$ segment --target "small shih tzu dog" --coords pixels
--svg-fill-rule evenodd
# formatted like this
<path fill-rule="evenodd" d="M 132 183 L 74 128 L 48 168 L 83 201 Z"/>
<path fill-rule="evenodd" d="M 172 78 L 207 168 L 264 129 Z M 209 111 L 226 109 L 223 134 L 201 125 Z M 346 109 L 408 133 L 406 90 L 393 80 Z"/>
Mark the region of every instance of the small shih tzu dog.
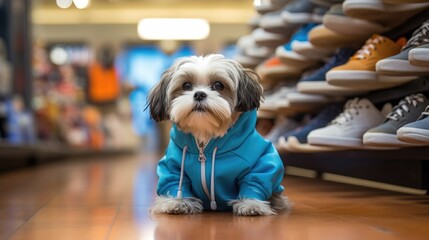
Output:
<path fill-rule="evenodd" d="M 173 124 L 170 134 L 171 138 L 164 157 L 160 161 L 157 168 L 159 180 L 157 188 L 158 197 L 151 210 L 156 213 L 183 214 L 191 214 L 200 213 L 204 210 L 232 210 L 234 214 L 246 216 L 257 215 L 275 215 L 278 211 L 289 208 L 287 198 L 282 195 L 284 189 L 281 185 L 285 167 L 273 145 L 259 135 L 255 129 L 256 119 L 256 111 L 262 98 L 263 89 L 259 82 L 259 77 L 252 71 L 244 69 L 237 63 L 218 54 L 203 56 L 195 56 L 178 59 L 162 76 L 162 80 L 149 92 L 148 101 L 151 117 L 156 121 L 171 120 Z"/>

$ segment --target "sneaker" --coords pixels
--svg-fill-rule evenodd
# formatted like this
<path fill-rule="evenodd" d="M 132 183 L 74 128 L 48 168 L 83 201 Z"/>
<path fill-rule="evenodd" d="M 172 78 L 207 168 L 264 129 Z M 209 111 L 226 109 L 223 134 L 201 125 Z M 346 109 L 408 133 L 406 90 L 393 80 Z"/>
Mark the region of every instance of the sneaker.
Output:
<path fill-rule="evenodd" d="M 429 143 L 429 106 L 427 106 L 425 110 L 417 120 L 417 121 L 407 124 L 397 130 L 397 137 L 399 141 L 401 141 L 416 144 L 424 145 L 428 145 Z"/>
<path fill-rule="evenodd" d="M 257 45 L 255 44 L 254 46 L 244 49 L 244 54 L 250 57 L 262 59 L 262 60 L 266 59 L 271 56 L 272 56 L 273 52 L 273 49 L 268 47 Z"/>
<path fill-rule="evenodd" d="M 320 18 L 317 14 L 314 14 L 314 12 L 318 6 L 310 1 L 311 0 L 294 0 L 286 6 L 282 13 L 282 17 L 287 23 L 298 24 L 303 24 L 312 22 L 319 17 Z"/>
<path fill-rule="evenodd" d="M 259 24 L 261 17 L 260 15 L 256 15 L 254 16 L 249 20 L 248 24 L 252 31 L 253 30 L 254 30 L 258 28 L 259 26 Z"/>
<path fill-rule="evenodd" d="M 290 93 L 295 91 L 295 89 L 290 87 L 283 86 L 278 89 L 278 90 L 274 92 L 269 95 L 265 96 L 264 102 L 262 103 L 261 104 L 259 109 L 263 111 L 276 112 L 277 112 L 279 108 L 284 108 L 289 106 L 288 100 L 287 99 L 287 95 Z"/>
<path fill-rule="evenodd" d="M 352 35 L 355 36 L 359 36 L 365 38 L 369 38 L 372 34 L 377 33 L 381 33 L 386 31 L 386 27 L 382 25 L 375 22 L 357 18 L 350 17 L 345 15 L 341 4 L 337 4 L 332 6 L 323 18 L 323 24 L 329 29 L 340 34 L 348 36 Z"/>
<path fill-rule="evenodd" d="M 297 92 L 293 92 L 289 94 L 288 93 L 287 98 L 289 105 L 293 108 L 301 108 L 324 105 L 332 101 L 331 99 L 325 96 L 317 94 L 306 94 Z"/>
<path fill-rule="evenodd" d="M 326 83 L 326 73 L 333 68 L 340 65 L 345 64 L 354 53 L 355 51 L 354 49 L 344 48 L 338 50 L 336 54 L 327 61 L 324 66 L 320 68 L 311 74 L 303 77 L 299 81 L 297 86 L 299 91 L 305 92 L 306 90 L 321 89 L 326 87 L 330 88 L 331 86 Z"/>
<path fill-rule="evenodd" d="M 300 144 L 308 144 L 307 137 L 310 132 L 314 130 L 325 126 L 334 119 L 337 115 L 341 113 L 342 109 L 342 103 L 335 103 L 327 106 L 321 111 L 311 120 L 303 127 L 287 133 L 283 134 L 279 139 L 279 147 L 287 149 L 288 147 L 287 145 L 290 137 L 292 140 L 293 138 L 297 140 Z"/>
<path fill-rule="evenodd" d="M 293 119 L 285 117 L 286 116 L 281 116 L 276 120 L 275 124 L 268 134 L 264 137 L 275 145 L 277 145 L 280 136 L 285 133 L 293 130 L 299 126 L 299 123 Z"/>
<path fill-rule="evenodd" d="M 429 44 L 424 44 L 410 50 L 409 55 L 409 61 L 412 65 L 416 66 L 425 67 L 429 67 Z"/>
<path fill-rule="evenodd" d="M 315 65 L 318 61 L 314 59 L 310 59 L 293 51 L 292 48 L 292 44 L 295 42 L 308 42 L 308 34 L 310 30 L 317 26 L 317 24 L 309 23 L 300 28 L 291 38 L 289 42 L 281 46 L 277 47 L 276 52 L 276 56 L 280 58 L 285 63 L 306 68 Z"/>
<path fill-rule="evenodd" d="M 261 59 L 257 58 L 255 58 L 248 56 L 241 52 L 239 52 L 232 58 L 236 61 L 242 65 L 243 67 L 248 68 L 253 68 L 257 66 L 257 65 L 261 63 Z"/>
<path fill-rule="evenodd" d="M 334 68 L 327 73 L 326 77 L 329 84 L 340 86 L 361 86 L 366 84 L 371 85 L 377 85 L 377 73 L 375 67 L 377 62 L 382 59 L 392 56 L 400 52 L 403 45 L 400 43 L 405 41 L 403 38 L 395 42 L 385 37 L 375 34 L 369 39 L 361 49 L 354 54 L 347 63 Z"/>
<path fill-rule="evenodd" d="M 263 29 L 268 32 L 275 33 L 277 33 L 290 36 L 295 27 L 291 26 L 284 22 L 283 18 L 281 16 L 281 10 L 278 11 L 272 12 L 265 14 L 261 16 L 259 22 L 259 26 Z"/>
<path fill-rule="evenodd" d="M 255 43 L 261 46 L 263 46 L 273 48 L 278 46 L 287 42 L 288 37 L 282 34 L 280 34 L 268 32 L 261 28 L 259 28 L 254 30 L 251 34 L 252 38 L 253 38 Z"/>
<path fill-rule="evenodd" d="M 416 66 L 412 65 L 409 61 L 409 52 L 413 49 L 425 43 L 429 43 L 429 19 L 419 28 L 414 32 L 412 36 L 404 47 L 401 52 L 395 55 L 388 58 L 382 60 L 377 63 L 376 68 L 378 73 L 386 75 L 404 76 L 425 75 L 429 74 L 429 67 L 424 67 Z"/>
<path fill-rule="evenodd" d="M 424 110 L 427 105 L 429 105 L 429 101 L 424 95 L 420 94 L 416 94 L 408 96 L 403 100 L 399 104 L 393 108 L 392 112 L 388 114 L 384 123 L 376 127 L 371 129 L 364 134 L 363 140 L 365 145 L 374 146 L 388 146 L 397 147 L 410 146 L 410 143 L 403 142 L 397 139 L 397 131 L 403 126 L 409 123 L 416 121 Z"/>
<path fill-rule="evenodd" d="M 334 51 L 334 49 L 316 47 L 309 41 L 308 34 L 307 34 L 305 40 L 301 41 L 296 40 L 291 42 L 291 49 L 298 54 L 299 54 L 309 59 L 319 60 L 330 56 Z"/>
<path fill-rule="evenodd" d="M 385 118 L 385 113 L 392 108 L 387 104 L 384 106 L 382 111 L 378 110 L 369 100 L 355 98 L 347 102 L 342 113 L 337 116 L 328 126 L 312 131 L 308 136 L 309 143 L 315 145 L 321 145 L 360 148 L 362 146 L 362 137 L 367 130 L 382 123 Z"/>
<path fill-rule="evenodd" d="M 343 3 L 344 0 L 311 0 L 312 3 L 313 1 L 313 3 L 318 5 L 321 6 L 329 7 L 336 4 L 340 4 Z"/>
<path fill-rule="evenodd" d="M 362 37 L 352 36 L 340 34 L 328 29 L 323 24 L 314 28 L 309 32 L 308 37 L 309 41 L 316 47 L 323 48 L 332 49 L 348 47 L 355 47 L 357 48 L 363 44 L 368 37 Z"/>
<path fill-rule="evenodd" d="M 282 62 L 277 57 L 273 57 L 268 59 L 259 65 L 256 69 L 256 71 L 260 77 L 262 82 L 275 81 L 280 81 L 290 79 L 295 79 L 300 76 L 303 70 L 299 68 L 287 65 Z"/>
<path fill-rule="evenodd" d="M 279 10 L 284 7 L 284 6 L 290 2 L 290 0 L 261 0 L 257 1 L 254 1 L 253 4 L 256 11 L 261 14 L 265 14 L 271 12 Z"/>
<path fill-rule="evenodd" d="M 279 146 L 281 145 L 282 148 L 289 152 L 300 153 L 312 153 L 325 152 L 342 151 L 350 149 L 351 148 L 324 146 L 312 145 L 308 143 L 302 143 L 294 136 L 292 136 L 287 139 L 287 143 L 286 141 L 282 139 L 281 142 L 279 139 Z"/>
<path fill-rule="evenodd" d="M 429 3 L 418 3 L 402 4 L 398 5 L 394 4 L 388 4 L 384 3 L 380 0 L 346 0 L 343 4 L 343 8 L 346 15 L 358 18 L 373 20 L 383 20 L 387 19 L 390 21 L 394 20 L 399 16 L 405 20 L 409 16 L 414 14 L 429 7 Z"/>

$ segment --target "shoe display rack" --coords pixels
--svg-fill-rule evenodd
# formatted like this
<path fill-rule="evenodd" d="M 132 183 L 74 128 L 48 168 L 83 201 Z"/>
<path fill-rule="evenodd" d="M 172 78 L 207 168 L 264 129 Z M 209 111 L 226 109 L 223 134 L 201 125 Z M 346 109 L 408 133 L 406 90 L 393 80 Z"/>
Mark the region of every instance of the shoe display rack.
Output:
<path fill-rule="evenodd" d="M 297 153 L 289 152 L 281 154 L 285 166 L 290 166 L 313 170 L 316 172 L 318 177 L 322 177 L 324 173 L 334 174 L 383 183 L 404 187 L 422 190 L 429 190 L 429 147 L 419 147 L 417 148 L 407 148 L 395 150 L 375 150 L 371 151 L 363 150 L 354 150 L 330 152 L 308 153 Z"/>

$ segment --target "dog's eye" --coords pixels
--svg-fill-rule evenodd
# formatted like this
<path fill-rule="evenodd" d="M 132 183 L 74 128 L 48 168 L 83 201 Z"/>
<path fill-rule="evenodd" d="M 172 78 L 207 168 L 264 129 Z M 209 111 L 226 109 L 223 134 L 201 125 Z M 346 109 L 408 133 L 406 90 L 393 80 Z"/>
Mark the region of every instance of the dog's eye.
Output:
<path fill-rule="evenodd" d="M 219 91 L 223 90 L 224 89 L 224 85 L 220 82 L 215 82 L 212 87 L 214 90 Z"/>
<path fill-rule="evenodd" d="M 192 84 L 188 82 L 186 82 L 182 85 L 182 89 L 186 91 L 188 91 L 192 90 Z"/>

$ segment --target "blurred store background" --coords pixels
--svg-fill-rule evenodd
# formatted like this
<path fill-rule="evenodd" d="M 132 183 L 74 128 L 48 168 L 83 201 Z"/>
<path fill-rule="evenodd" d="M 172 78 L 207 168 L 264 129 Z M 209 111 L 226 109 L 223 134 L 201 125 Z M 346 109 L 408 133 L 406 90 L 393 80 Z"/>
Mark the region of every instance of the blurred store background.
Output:
<path fill-rule="evenodd" d="M 249 31 L 248 22 L 255 13 L 251 0 L 225 0 L 209 1 L 185 0 L 0 0 L 0 127 L 1 131 L 0 158 L 14 158 L 36 154 L 33 158 L 81 153 L 158 149 L 165 143 L 166 127 L 156 125 L 144 110 L 148 91 L 159 79 L 162 72 L 178 57 L 197 54 L 219 52 L 229 57 L 233 56 L 236 50 L 234 44 L 240 36 L 246 35 Z"/>

